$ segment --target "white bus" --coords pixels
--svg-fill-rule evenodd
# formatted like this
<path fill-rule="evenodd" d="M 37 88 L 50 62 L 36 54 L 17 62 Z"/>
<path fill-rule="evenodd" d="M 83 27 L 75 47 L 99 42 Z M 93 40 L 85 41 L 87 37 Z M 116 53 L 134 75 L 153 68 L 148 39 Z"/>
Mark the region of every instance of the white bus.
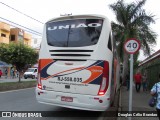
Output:
<path fill-rule="evenodd" d="M 39 56 L 38 79 L 38 84 L 36 88 L 36 96 L 37 100 L 41 103 L 64 107 L 78 109 L 94 111 L 104 111 L 110 107 L 112 100 L 113 102 L 115 92 L 118 87 L 119 79 L 119 71 L 119 66 L 118 59 L 116 55 L 116 51 L 114 48 L 112 35 L 111 24 L 109 20 L 105 17 L 100 15 L 78 15 L 74 16 L 66 16 L 55 18 L 49 21 L 44 25 L 44 29 Z"/>

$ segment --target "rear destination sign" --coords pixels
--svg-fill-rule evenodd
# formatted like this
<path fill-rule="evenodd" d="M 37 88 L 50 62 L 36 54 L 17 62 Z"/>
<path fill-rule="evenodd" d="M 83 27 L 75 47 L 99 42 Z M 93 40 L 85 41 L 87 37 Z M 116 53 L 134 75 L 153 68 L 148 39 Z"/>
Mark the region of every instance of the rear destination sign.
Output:
<path fill-rule="evenodd" d="M 66 25 L 64 26 L 60 25 L 62 26 L 58 26 L 48 27 L 49 32 L 50 30 L 63 29 L 75 28 L 79 28 L 92 27 L 98 27 L 102 25 L 99 23 L 91 23 L 89 24 L 81 23 L 77 25 L 76 24 Z"/>

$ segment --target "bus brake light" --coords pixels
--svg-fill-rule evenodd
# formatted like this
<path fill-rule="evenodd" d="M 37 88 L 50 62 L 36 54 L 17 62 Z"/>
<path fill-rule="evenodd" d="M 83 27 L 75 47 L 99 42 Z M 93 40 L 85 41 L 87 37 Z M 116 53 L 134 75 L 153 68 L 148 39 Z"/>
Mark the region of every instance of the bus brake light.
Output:
<path fill-rule="evenodd" d="M 38 67 L 38 80 L 37 78 L 38 86 L 36 86 L 40 89 L 42 89 L 41 78 L 40 71 L 41 73 L 41 60 L 39 60 Z"/>
<path fill-rule="evenodd" d="M 98 94 L 99 95 L 104 95 L 106 92 L 108 88 L 109 82 L 109 64 L 106 60 L 104 63 L 103 76 L 103 77 L 100 87 Z"/>
<path fill-rule="evenodd" d="M 42 89 L 42 85 L 40 84 L 38 84 L 38 88 L 41 89 Z"/>

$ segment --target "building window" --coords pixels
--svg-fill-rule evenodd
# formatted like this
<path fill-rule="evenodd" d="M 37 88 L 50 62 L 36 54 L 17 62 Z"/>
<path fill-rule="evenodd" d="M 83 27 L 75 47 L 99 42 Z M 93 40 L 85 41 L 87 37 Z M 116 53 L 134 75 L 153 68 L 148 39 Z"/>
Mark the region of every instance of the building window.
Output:
<path fill-rule="evenodd" d="M 11 41 L 15 41 L 15 35 L 11 35 Z"/>
<path fill-rule="evenodd" d="M 1 33 L 1 37 L 6 37 L 6 34 Z"/>

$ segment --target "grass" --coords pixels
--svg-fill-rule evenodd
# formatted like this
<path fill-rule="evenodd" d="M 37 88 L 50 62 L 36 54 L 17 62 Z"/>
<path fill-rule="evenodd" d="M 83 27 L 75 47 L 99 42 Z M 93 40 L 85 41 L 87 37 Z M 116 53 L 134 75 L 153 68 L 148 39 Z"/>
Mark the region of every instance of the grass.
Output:
<path fill-rule="evenodd" d="M 37 83 L 36 81 L 21 81 L 23 82 L 18 83 L 20 82 L 10 82 L 0 83 L 0 91 L 2 91 L 15 90 L 19 89 L 28 88 L 35 87 Z"/>

